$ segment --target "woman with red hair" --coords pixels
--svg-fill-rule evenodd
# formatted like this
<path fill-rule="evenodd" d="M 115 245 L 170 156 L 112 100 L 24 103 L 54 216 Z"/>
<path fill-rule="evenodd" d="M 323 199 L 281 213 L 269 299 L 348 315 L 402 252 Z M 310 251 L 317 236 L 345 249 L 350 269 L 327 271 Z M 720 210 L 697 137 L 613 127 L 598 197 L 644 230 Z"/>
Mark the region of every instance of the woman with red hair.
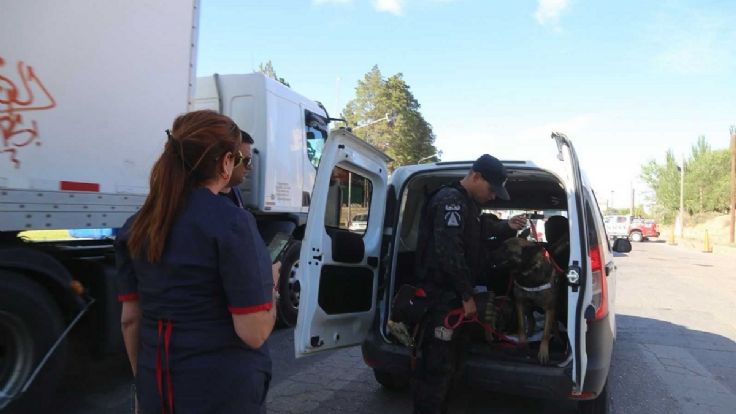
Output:
<path fill-rule="evenodd" d="M 264 411 L 264 402 L 271 375 L 271 359 L 265 342 L 273 329 L 276 313 L 274 286 L 279 265 L 273 265 L 252 215 L 217 194 L 227 187 L 234 168 L 244 160 L 238 149 L 241 142 L 241 131 L 231 119 L 211 111 L 195 111 L 180 116 L 175 120 L 163 152 L 152 168 L 150 179 L 150 192 L 141 209 L 126 222 L 116 240 L 119 300 L 123 301 L 121 318 L 124 341 L 135 379 L 139 411 L 143 413 L 247 413 Z"/>

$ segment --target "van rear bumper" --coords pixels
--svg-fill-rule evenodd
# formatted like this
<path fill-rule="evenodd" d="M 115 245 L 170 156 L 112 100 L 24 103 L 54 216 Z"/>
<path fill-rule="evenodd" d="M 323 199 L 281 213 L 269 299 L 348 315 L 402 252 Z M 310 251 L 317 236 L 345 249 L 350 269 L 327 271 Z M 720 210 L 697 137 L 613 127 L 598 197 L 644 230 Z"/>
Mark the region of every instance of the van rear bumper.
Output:
<path fill-rule="evenodd" d="M 476 390 L 499 392 L 535 398 L 556 399 L 567 399 L 572 389 L 571 374 L 572 365 L 570 361 L 564 367 L 548 366 L 542 366 L 534 362 L 522 363 L 517 361 L 497 360 L 470 355 L 467 360 L 460 378 L 465 385 Z M 362 345 L 364 361 L 375 370 L 387 372 L 402 378 L 409 378 L 411 374 L 409 353 L 407 349 L 400 345 L 388 343 L 379 335 L 373 332 Z"/>
<path fill-rule="evenodd" d="M 469 355 L 460 379 L 468 386 L 483 391 L 501 392 L 534 398 L 557 399 L 568 399 L 572 390 L 572 361 L 561 367 L 553 366 L 541 366 L 536 361 L 522 362 L 515 360 L 494 359 L 477 355 Z M 609 322 L 610 314 L 599 320 L 589 322 L 586 336 L 587 362 L 586 378 L 583 391 L 592 393 L 589 398 L 599 395 L 606 383 L 610 367 L 613 344 L 613 337 Z M 363 358 L 366 364 L 376 370 L 390 373 L 408 379 L 411 375 L 409 351 L 403 346 L 388 342 L 373 329 L 362 345 Z"/>

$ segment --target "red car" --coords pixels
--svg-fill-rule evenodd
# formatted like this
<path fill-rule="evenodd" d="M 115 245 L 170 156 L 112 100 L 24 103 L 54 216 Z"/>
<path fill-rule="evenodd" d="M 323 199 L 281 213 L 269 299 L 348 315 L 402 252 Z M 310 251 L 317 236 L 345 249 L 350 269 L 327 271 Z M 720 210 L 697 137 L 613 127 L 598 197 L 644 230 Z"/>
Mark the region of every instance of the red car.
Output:
<path fill-rule="evenodd" d="M 631 216 L 613 215 L 604 217 L 605 226 L 609 237 L 613 238 L 628 237 L 631 241 L 640 242 L 651 237 L 659 237 L 660 233 L 655 220 L 651 219 L 636 218 Z"/>

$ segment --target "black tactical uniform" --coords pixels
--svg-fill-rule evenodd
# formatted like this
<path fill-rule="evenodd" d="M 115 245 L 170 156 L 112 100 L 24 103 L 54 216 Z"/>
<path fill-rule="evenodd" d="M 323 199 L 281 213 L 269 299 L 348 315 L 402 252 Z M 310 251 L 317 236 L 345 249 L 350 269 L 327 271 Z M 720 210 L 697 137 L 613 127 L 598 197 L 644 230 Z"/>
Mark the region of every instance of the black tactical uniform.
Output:
<path fill-rule="evenodd" d="M 462 302 L 472 298 L 475 283 L 485 265 L 483 256 L 482 231 L 479 207 L 459 181 L 441 188 L 430 196 L 424 208 L 419 227 L 416 266 L 418 282 L 426 291 L 431 304 L 425 318 L 420 348 L 421 355 L 414 373 L 414 412 L 418 414 L 447 412 L 447 395 L 455 373 L 461 364 L 460 357 L 464 355 L 467 341 L 464 335 L 444 329 L 444 319 L 449 310 L 462 307 Z M 474 162 L 472 171 L 478 172 L 491 187 L 496 197 L 508 201 L 509 195 L 505 188 L 506 172 L 501 162 L 487 153 Z M 499 228 L 498 223 L 493 223 L 489 228 Z"/>
<path fill-rule="evenodd" d="M 473 294 L 474 283 L 480 271 L 481 254 L 479 208 L 460 184 L 456 182 L 435 192 L 426 203 L 420 223 L 417 256 L 418 277 L 433 304 L 430 308 L 426 317 L 421 346 L 422 354 L 415 371 L 414 392 L 414 413 L 433 413 L 446 411 L 447 394 L 458 364 L 459 354 L 467 341 L 456 335 L 450 340 L 444 340 L 435 336 L 435 329 L 443 325 L 444 317 L 450 309 L 462 307 L 462 301 L 470 298 Z"/>

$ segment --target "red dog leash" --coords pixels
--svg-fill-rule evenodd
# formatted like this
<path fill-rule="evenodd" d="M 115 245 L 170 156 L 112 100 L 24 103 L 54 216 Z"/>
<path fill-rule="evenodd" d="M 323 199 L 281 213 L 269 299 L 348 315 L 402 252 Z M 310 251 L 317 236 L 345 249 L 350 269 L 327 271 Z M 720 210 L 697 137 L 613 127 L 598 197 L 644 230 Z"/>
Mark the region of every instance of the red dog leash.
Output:
<path fill-rule="evenodd" d="M 449 311 L 444 320 L 444 328 L 455 330 L 464 324 L 476 323 L 480 325 L 485 331 L 494 336 L 500 341 L 516 347 L 516 342 L 495 330 L 491 325 L 483 322 L 478 319 L 478 315 L 477 313 L 468 318 L 464 318 L 465 312 L 463 308 L 457 308 Z M 453 322 L 449 321 L 454 317 L 458 318 Z"/>

